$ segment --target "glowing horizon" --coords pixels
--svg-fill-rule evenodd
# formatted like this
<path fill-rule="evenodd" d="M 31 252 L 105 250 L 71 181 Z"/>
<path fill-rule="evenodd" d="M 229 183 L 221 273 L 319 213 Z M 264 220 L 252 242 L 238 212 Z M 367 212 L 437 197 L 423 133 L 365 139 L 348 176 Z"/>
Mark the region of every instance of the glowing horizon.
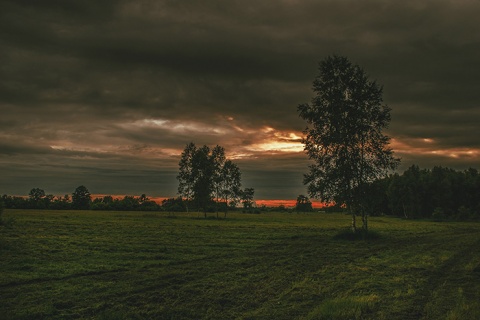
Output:
<path fill-rule="evenodd" d="M 291 208 L 295 207 L 296 203 L 296 199 L 259 199 L 254 201 L 257 207 L 264 205 L 268 207 L 275 207 L 284 206 L 287 208 Z M 137 198 L 142 195 L 120 195 L 98 194 L 91 195 L 92 199 L 102 198 L 106 196 L 110 196 L 114 199 L 120 200 L 127 196 L 132 196 Z M 146 195 L 149 200 L 154 201 L 161 206 L 162 201 L 173 198 L 178 198 L 176 197 L 163 197 L 159 196 L 153 197 Z M 315 200 L 309 199 L 312 203 L 312 207 L 316 209 L 324 208 L 326 205 L 325 203 Z M 242 205 L 240 203 L 239 207 Z"/>

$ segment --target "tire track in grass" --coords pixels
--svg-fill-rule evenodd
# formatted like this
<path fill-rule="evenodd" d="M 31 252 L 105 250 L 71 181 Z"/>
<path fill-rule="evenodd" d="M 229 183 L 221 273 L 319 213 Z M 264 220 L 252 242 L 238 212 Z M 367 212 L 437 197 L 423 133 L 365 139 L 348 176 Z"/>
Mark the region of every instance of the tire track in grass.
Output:
<path fill-rule="evenodd" d="M 466 274 L 459 274 L 461 267 L 467 265 L 470 260 L 474 257 L 474 253 L 477 253 L 480 246 L 480 239 L 479 239 L 459 250 L 436 269 L 430 272 L 428 279 L 416 296 L 410 308 L 394 316 L 399 319 L 440 319 L 444 318 L 453 305 L 449 304 L 443 304 L 439 303 L 435 304 L 436 296 L 438 292 L 445 288 L 450 289 L 449 294 L 453 294 L 458 290 L 459 286 L 468 286 L 467 278 L 461 279 Z M 455 303 L 450 300 L 449 303 Z"/>

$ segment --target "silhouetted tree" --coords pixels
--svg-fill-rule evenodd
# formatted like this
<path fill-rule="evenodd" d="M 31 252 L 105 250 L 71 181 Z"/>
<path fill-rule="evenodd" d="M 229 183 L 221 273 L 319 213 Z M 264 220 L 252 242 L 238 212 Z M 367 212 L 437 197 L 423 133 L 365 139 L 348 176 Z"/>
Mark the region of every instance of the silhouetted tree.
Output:
<path fill-rule="evenodd" d="M 185 148 L 181 155 L 181 158 L 179 162 L 179 174 L 176 176 L 179 181 L 178 192 L 181 196 L 185 198 L 186 202 L 186 208 L 188 213 L 188 202 L 192 199 L 195 180 L 193 172 L 193 162 L 194 156 L 197 151 L 197 149 L 194 143 L 190 142 Z"/>
<path fill-rule="evenodd" d="M 198 149 L 192 141 L 186 147 L 182 153 L 179 165 L 179 173 L 177 177 L 179 184 L 178 193 L 185 198 L 185 205 L 189 204 L 191 199 L 198 210 L 203 210 L 205 217 L 208 210 L 215 210 L 218 218 L 218 205 L 221 198 L 226 204 L 229 199 L 234 200 L 238 196 L 240 185 L 240 172 L 237 166 L 230 161 L 226 159 L 224 148 L 218 145 L 211 150 L 206 144 Z"/>
<path fill-rule="evenodd" d="M 388 148 L 389 137 L 383 134 L 382 130 L 387 127 L 390 120 L 390 109 L 382 103 L 382 88 L 375 82 L 369 80 L 365 72 L 358 66 L 352 64 L 346 57 L 332 56 L 319 63 L 319 73 L 313 83 L 314 96 L 310 104 L 303 104 L 298 106 L 299 115 L 311 126 L 305 129 L 304 146 L 309 158 L 315 162 L 310 168 L 310 172 L 305 175 L 304 182 L 307 186 L 310 197 L 318 198 L 325 202 L 334 202 L 345 205 L 352 216 L 352 230 L 356 231 L 356 214 L 361 213 L 364 231 L 368 230 L 368 217 L 364 203 L 366 189 L 365 185 L 387 174 L 388 170 L 393 170 L 398 166 L 399 160 L 394 158 L 392 149 Z"/>
<path fill-rule="evenodd" d="M 77 187 L 72 195 L 72 207 L 73 209 L 86 210 L 90 209 L 91 199 L 91 195 L 87 188 L 84 185 Z"/>
<path fill-rule="evenodd" d="M 193 200 L 198 209 L 203 210 L 205 218 L 209 206 L 213 205 L 213 196 L 214 186 L 213 181 L 214 165 L 210 153 L 210 148 L 204 145 L 196 151 L 193 157 L 193 166 L 192 170 L 194 183 L 193 186 Z"/>
<path fill-rule="evenodd" d="M 255 192 L 254 188 L 245 188 L 241 193 L 241 200 L 245 211 L 247 212 L 251 212 L 254 204 L 254 192 Z"/>
<path fill-rule="evenodd" d="M 295 209 L 296 211 L 301 212 L 309 212 L 313 211 L 312 203 L 311 202 L 308 197 L 307 197 L 303 195 L 299 195 L 297 198 Z"/>
<path fill-rule="evenodd" d="M 145 211 L 154 211 L 159 209 L 159 208 L 158 204 L 154 201 L 149 199 L 146 195 L 147 194 L 142 194 L 138 199 L 139 207 L 140 205 L 140 210 Z"/>
<path fill-rule="evenodd" d="M 186 204 L 184 200 L 180 197 L 176 198 L 170 198 L 162 200 L 162 203 L 161 208 L 163 211 L 172 212 L 181 212 L 186 211 Z"/>
<path fill-rule="evenodd" d="M 45 204 L 44 199 L 46 195 L 44 190 L 39 188 L 34 188 L 30 190 L 29 195 L 29 199 L 30 207 L 36 209 L 44 209 L 46 208 Z"/>
<path fill-rule="evenodd" d="M 38 188 L 34 188 L 30 190 L 29 195 L 29 199 L 35 202 L 36 202 L 40 201 L 44 196 L 45 198 L 45 191 L 42 189 Z"/>
<path fill-rule="evenodd" d="M 227 211 L 229 206 L 236 206 L 237 201 L 241 194 L 241 174 L 240 170 L 236 164 L 229 160 L 226 160 L 224 164 L 221 171 L 220 177 L 220 193 L 223 199 L 224 203 L 224 208 L 225 212 L 224 216 L 226 219 Z M 229 200 L 231 202 L 229 205 Z"/>
<path fill-rule="evenodd" d="M 54 198 L 50 205 L 50 209 L 64 210 L 71 209 L 71 200 L 69 195 L 67 194 L 62 197 L 58 197 Z"/>
<path fill-rule="evenodd" d="M 212 150 L 211 155 L 211 159 L 213 168 L 212 177 L 214 195 L 216 203 L 215 210 L 217 213 L 217 219 L 218 217 L 218 202 L 220 201 L 221 195 L 222 179 L 223 181 L 222 170 L 226 161 L 225 153 L 225 149 L 217 144 Z"/>

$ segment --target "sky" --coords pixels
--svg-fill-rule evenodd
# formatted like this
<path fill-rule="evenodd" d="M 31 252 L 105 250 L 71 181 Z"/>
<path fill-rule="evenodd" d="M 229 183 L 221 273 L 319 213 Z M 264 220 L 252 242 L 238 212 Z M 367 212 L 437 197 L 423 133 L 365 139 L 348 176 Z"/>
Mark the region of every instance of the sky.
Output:
<path fill-rule="evenodd" d="M 383 86 L 383 101 L 392 109 L 390 126 L 384 133 L 391 137 L 391 146 L 402 162 L 399 173 L 414 164 L 424 168 L 443 166 L 461 170 L 471 167 L 479 168 L 480 152 L 480 2 L 472 0 L 432 1 L 349 1 L 241 0 L 169 1 L 147 0 L 78 0 L 0 1 L 0 194 L 25 195 L 33 188 L 41 188 L 50 194 L 61 195 L 73 192 L 78 185 L 85 185 L 92 194 L 121 194 L 172 197 L 177 195 L 177 173 L 180 154 L 187 143 L 224 147 L 228 156 L 241 168 L 243 187 L 254 187 L 256 199 L 293 199 L 307 191 L 302 181 L 309 163 L 300 141 L 306 124 L 298 115 L 297 106 L 312 100 L 312 82 L 317 74 L 319 62 L 332 54 L 342 55 L 363 68 L 372 80 Z"/>

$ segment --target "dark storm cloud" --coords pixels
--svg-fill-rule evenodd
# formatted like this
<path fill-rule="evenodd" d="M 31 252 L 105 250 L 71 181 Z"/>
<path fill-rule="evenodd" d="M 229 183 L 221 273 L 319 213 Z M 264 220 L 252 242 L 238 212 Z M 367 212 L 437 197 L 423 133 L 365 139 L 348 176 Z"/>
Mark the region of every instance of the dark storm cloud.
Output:
<path fill-rule="evenodd" d="M 385 102 L 392 108 L 392 121 L 388 133 L 394 138 L 392 145 L 407 166 L 414 163 L 424 166 L 447 165 L 454 167 L 478 166 L 480 145 L 476 133 L 480 119 L 479 59 L 480 39 L 480 4 L 475 1 L 241 1 L 48 1 L 0 1 L 0 40 L 2 64 L 0 68 L 0 159 L 2 173 L 1 188 L 7 192 L 28 192 L 35 182 L 66 187 L 68 180 L 99 186 L 98 193 L 108 193 L 107 186 L 114 185 L 119 192 L 145 192 L 173 196 L 176 189 L 175 175 L 179 152 L 192 139 L 198 144 L 221 145 L 243 166 L 245 184 L 257 188 L 259 196 L 269 198 L 295 196 L 306 191 L 300 183 L 306 166 L 305 155 L 294 146 L 305 125 L 296 115 L 296 106 L 311 99 L 311 84 L 319 61 L 329 54 L 345 55 L 363 67 L 371 77 L 383 85 Z M 149 179 L 157 171 L 163 178 Z M 141 191 L 142 180 L 149 188 Z"/>

